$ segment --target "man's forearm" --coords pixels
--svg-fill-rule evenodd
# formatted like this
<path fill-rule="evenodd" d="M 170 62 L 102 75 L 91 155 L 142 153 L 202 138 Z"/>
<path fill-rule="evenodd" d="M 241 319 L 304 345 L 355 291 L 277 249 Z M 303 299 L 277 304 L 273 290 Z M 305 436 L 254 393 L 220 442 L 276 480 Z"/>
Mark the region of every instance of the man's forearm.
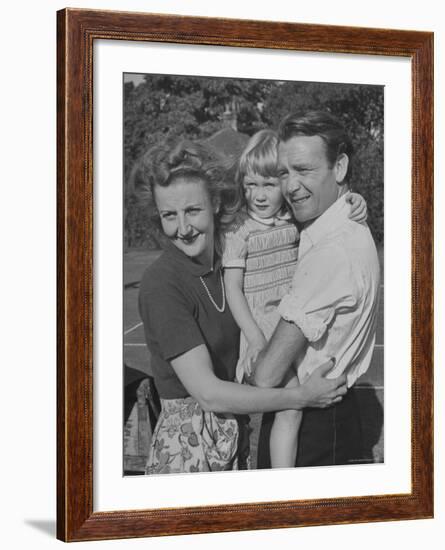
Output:
<path fill-rule="evenodd" d="M 278 324 L 275 331 L 266 348 L 259 358 L 255 365 L 254 383 L 258 386 L 263 387 L 274 387 L 280 384 L 292 363 L 306 347 L 307 341 L 299 327 L 293 323 L 281 319 Z"/>

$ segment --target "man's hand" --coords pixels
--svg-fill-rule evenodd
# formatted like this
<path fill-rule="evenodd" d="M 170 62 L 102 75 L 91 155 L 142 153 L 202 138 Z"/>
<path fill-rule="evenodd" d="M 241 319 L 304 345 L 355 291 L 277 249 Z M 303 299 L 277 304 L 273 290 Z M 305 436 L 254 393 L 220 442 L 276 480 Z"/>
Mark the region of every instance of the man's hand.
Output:
<path fill-rule="evenodd" d="M 334 404 L 338 403 L 347 392 L 346 379 L 346 375 L 343 374 L 334 379 L 327 379 L 326 375 L 330 372 L 333 367 L 335 362 L 332 358 L 331 360 L 317 368 L 305 381 L 301 386 L 303 392 L 303 397 L 306 402 L 306 407 L 326 408 Z"/>

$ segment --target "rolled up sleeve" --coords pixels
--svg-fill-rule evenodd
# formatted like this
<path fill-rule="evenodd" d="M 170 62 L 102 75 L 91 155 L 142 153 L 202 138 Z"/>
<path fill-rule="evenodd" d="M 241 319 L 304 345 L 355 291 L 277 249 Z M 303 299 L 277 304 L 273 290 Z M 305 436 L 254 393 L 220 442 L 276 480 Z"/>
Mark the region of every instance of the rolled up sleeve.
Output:
<path fill-rule="evenodd" d="M 316 342 L 321 339 L 337 315 L 357 307 L 358 296 L 357 285 L 348 259 L 340 247 L 335 247 L 324 248 L 301 259 L 294 275 L 290 292 L 283 297 L 278 308 L 279 315 L 287 321 L 295 323 L 300 329 L 309 342 Z"/>

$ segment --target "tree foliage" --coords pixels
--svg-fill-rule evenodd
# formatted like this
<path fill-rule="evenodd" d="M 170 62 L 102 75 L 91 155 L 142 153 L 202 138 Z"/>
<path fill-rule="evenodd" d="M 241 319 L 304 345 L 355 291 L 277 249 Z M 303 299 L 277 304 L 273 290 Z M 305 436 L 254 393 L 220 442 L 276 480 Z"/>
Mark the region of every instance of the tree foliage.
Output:
<path fill-rule="evenodd" d="M 369 223 L 377 242 L 383 242 L 383 155 L 384 149 L 383 104 L 383 88 L 379 86 L 306 82 L 281 82 L 275 81 L 159 75 L 146 75 L 143 82 L 136 86 L 131 81 L 124 84 L 124 165 L 126 221 L 125 226 L 125 241 L 127 247 L 146 245 L 154 248 L 158 244 L 150 229 L 150 223 L 134 196 L 129 182 L 135 165 L 144 153 L 151 148 L 185 138 L 194 139 L 204 139 L 221 129 L 224 112 L 236 112 L 238 132 L 251 135 L 261 128 L 269 127 L 276 128 L 283 117 L 294 111 L 311 109 L 328 110 L 342 120 L 351 136 L 355 149 L 350 178 L 353 189 L 364 196 L 368 205 Z"/>

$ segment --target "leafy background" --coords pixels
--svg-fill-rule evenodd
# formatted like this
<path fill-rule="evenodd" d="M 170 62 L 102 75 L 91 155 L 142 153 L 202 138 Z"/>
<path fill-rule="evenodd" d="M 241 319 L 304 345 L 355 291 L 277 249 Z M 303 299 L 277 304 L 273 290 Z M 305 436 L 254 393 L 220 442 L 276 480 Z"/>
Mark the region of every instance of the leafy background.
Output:
<path fill-rule="evenodd" d="M 383 245 L 384 225 L 383 221 L 384 159 L 384 86 L 335 83 L 299 82 L 160 75 L 127 75 L 124 79 L 124 209 L 125 213 L 124 240 L 126 250 L 141 248 L 158 249 L 159 245 L 155 230 L 143 204 L 138 199 L 132 184 L 132 177 L 143 156 L 154 146 L 166 146 L 180 139 L 205 140 L 229 124 L 245 139 L 262 128 L 277 128 L 280 120 L 286 115 L 300 109 L 315 109 L 328 110 L 343 121 L 353 141 L 355 152 L 352 160 L 350 181 L 352 189 L 362 194 L 368 203 L 368 221 L 377 244 Z M 228 123 L 227 118 L 229 112 L 232 117 Z"/>

